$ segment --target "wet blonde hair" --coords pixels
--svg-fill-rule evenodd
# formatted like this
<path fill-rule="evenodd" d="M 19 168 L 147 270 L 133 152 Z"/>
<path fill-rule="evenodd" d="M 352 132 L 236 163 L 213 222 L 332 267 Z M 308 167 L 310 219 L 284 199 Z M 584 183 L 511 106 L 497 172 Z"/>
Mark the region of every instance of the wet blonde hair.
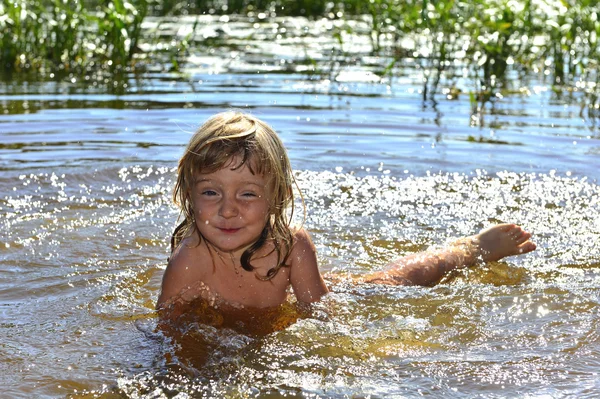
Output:
<path fill-rule="evenodd" d="M 196 232 L 200 238 L 200 243 L 204 240 L 210 250 L 207 240 L 203 237 L 196 225 L 191 194 L 197 173 L 212 173 L 225 167 L 239 168 L 245 165 L 250 169 L 251 173 L 263 175 L 270 181 L 272 190 L 268 221 L 259 238 L 241 256 L 241 266 L 248 271 L 255 270 L 250 262 L 254 254 L 271 238 L 274 245 L 274 250 L 277 254 L 277 265 L 269 270 L 266 276 L 257 276 L 258 278 L 268 280 L 274 277 L 281 267 L 285 266 L 293 244 L 293 237 L 290 226 L 293 213 L 293 177 L 290 162 L 283 144 L 273 129 L 266 123 L 251 115 L 236 111 L 229 111 L 214 115 L 203 124 L 192 137 L 178 165 L 177 178 L 173 195 L 174 202 L 180 207 L 183 220 L 174 231 L 171 241 L 171 252 L 177 247 L 182 239 Z M 232 163 L 235 157 L 236 163 Z"/>

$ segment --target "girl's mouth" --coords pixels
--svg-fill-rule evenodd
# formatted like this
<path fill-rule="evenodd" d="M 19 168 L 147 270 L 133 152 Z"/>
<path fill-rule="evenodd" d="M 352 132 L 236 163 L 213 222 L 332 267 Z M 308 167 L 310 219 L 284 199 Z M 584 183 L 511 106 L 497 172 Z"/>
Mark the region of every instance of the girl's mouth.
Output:
<path fill-rule="evenodd" d="M 241 229 L 239 228 L 220 228 L 218 229 L 227 234 L 231 234 L 235 233 Z"/>

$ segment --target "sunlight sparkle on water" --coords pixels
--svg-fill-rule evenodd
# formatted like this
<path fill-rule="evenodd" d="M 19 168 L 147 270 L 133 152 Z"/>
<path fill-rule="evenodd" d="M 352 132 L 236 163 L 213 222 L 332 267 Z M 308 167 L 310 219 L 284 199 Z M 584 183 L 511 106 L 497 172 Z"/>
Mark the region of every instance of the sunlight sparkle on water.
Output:
<path fill-rule="evenodd" d="M 298 171 L 295 176 L 304 194 L 308 217 L 305 223 L 318 248 L 322 272 L 362 273 L 379 268 L 396 257 L 439 245 L 458 236 L 469 235 L 490 224 L 516 220 L 533 233 L 539 249 L 532 255 L 455 272 L 433 289 L 406 288 L 401 290 L 378 286 L 357 287 L 342 281 L 330 283 L 333 291 L 314 318 L 301 320 L 261 341 L 230 331 L 199 325 L 191 326 L 189 339 L 207 338 L 218 354 L 208 359 L 219 378 L 191 379 L 165 364 L 156 370 L 121 371 L 117 386 L 130 397 L 144 392 L 180 389 L 213 395 L 244 392 L 250 397 L 271 390 L 280 394 L 302 391 L 308 395 L 373 393 L 386 396 L 402 387 L 431 386 L 434 391 L 449 392 L 455 389 L 476 394 L 476 387 L 525 386 L 554 383 L 564 377 L 557 354 L 569 361 L 572 369 L 589 370 L 575 341 L 595 333 L 592 319 L 600 302 L 599 283 L 600 187 L 584 178 L 544 174 L 506 172 L 430 173 L 424 176 L 386 174 L 383 163 L 369 171 Z M 94 341 L 100 339 L 140 363 L 151 364 L 154 353 L 136 334 L 125 348 L 118 330 L 93 331 L 97 318 L 106 323 L 123 323 L 135 318 L 137 327 L 153 340 L 164 339 L 153 334 L 154 300 L 168 252 L 168 240 L 178 215 L 170 199 L 174 169 L 137 165 L 99 170 L 82 169 L 62 174 L 24 174 L 18 191 L 5 190 L 0 202 L 5 214 L 0 225 L 8 233 L 2 249 L 7 272 L 25 287 L 34 287 L 37 296 L 50 296 L 56 290 L 87 299 L 73 308 L 72 302 L 62 300 L 31 304 L 37 316 L 50 311 L 62 315 L 65 325 L 84 323 Z M 68 364 L 81 363 L 81 371 L 93 369 L 84 365 L 115 362 L 110 353 L 96 352 L 93 357 L 70 359 Z M 27 270 L 22 268 L 23 247 L 28 249 Z M 48 270 L 42 280 L 36 274 L 41 264 Z M 78 340 L 65 344 L 74 348 L 84 344 Z M 508 352 L 512 358 L 511 366 L 502 362 Z M 256 378 L 261 378 L 261 391 L 254 389 Z M 16 290 L 11 295 L 18 299 L 22 291 Z M 37 335 L 36 340 L 43 342 L 48 338 Z M 192 349 L 189 361 L 196 361 Z"/>

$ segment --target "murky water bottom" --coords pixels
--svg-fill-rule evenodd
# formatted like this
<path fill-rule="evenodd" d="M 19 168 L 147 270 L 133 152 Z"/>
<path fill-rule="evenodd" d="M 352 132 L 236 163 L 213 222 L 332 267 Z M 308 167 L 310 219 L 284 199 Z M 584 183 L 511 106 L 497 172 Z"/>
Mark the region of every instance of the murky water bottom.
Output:
<path fill-rule="evenodd" d="M 8 396 L 133 397 L 226 397 L 414 397 L 427 394 L 458 397 L 592 397 L 598 392 L 600 287 L 600 186 L 585 179 L 546 174 L 502 172 L 495 173 L 398 175 L 381 171 L 367 172 L 359 168 L 351 173 L 303 170 L 296 172 L 308 209 L 306 224 L 317 245 L 323 272 L 361 273 L 379 268 L 397 256 L 439 245 L 457 236 L 471 234 L 491 223 L 518 221 L 533 233 L 539 249 L 532 254 L 453 273 L 435 288 L 363 286 L 331 281 L 333 293 L 308 316 L 271 335 L 251 335 L 199 323 L 190 323 L 177 343 L 158 332 L 153 309 L 168 251 L 168 238 L 178 213 L 169 202 L 175 169 L 162 165 L 119 167 L 61 167 L 48 172 L 4 171 L 0 180 L 2 228 L 6 235 L 1 247 L 2 355 L 0 379 Z"/>

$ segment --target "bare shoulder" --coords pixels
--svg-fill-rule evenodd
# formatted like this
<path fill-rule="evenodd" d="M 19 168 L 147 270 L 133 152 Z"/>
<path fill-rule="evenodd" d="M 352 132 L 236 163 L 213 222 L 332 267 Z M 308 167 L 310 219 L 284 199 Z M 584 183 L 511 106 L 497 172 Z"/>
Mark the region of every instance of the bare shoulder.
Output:
<path fill-rule="evenodd" d="M 203 281 L 207 272 L 206 255 L 203 246 L 198 244 L 195 240 L 186 237 L 175 250 L 170 258 L 166 269 L 163 276 L 161 291 L 157 304 L 158 308 L 170 302 L 177 297 L 181 296 L 185 291 L 195 284 Z"/>
<path fill-rule="evenodd" d="M 310 243 L 312 246 L 312 240 L 308 232 L 305 228 L 297 228 L 299 229 L 295 229 L 293 233 L 295 241 L 302 243 Z"/>
<path fill-rule="evenodd" d="M 304 257 L 308 256 L 310 257 L 316 255 L 316 249 L 314 244 L 308 232 L 303 228 L 298 228 L 294 233 L 294 240 L 292 249 L 291 253 L 292 259 L 292 264 L 296 261 L 301 261 Z"/>
<path fill-rule="evenodd" d="M 166 272 L 180 274 L 184 274 L 189 276 L 194 275 L 202 275 L 206 269 L 199 260 L 203 257 L 203 250 L 202 246 L 188 239 L 184 239 L 178 247 L 173 253 L 169 260 Z"/>

